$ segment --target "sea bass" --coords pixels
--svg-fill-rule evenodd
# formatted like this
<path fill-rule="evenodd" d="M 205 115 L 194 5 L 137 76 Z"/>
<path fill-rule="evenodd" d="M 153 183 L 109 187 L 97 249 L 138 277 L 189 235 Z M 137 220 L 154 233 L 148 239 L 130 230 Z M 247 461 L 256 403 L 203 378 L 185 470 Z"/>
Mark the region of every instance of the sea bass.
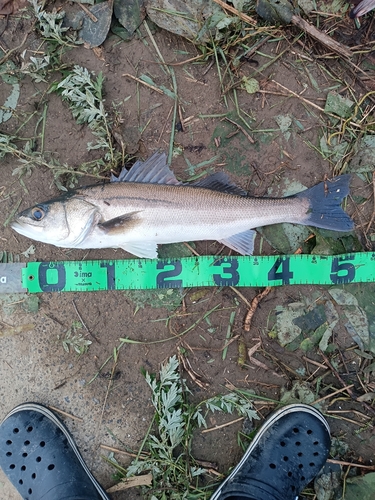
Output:
<path fill-rule="evenodd" d="M 14 230 L 32 239 L 60 247 L 85 249 L 104 248 L 121 248 L 139 257 L 157 258 L 157 244 L 204 240 L 217 240 L 243 255 L 251 255 L 254 247 L 255 227 L 285 222 L 314 226 L 339 231 L 353 230 L 353 222 L 341 207 L 342 200 L 349 192 L 350 175 L 338 176 L 292 196 L 281 198 L 254 198 L 231 182 L 224 172 L 213 174 L 193 184 L 180 183 L 169 168 L 165 153 L 156 153 L 144 162 L 137 161 L 128 172 L 125 168 L 118 178 L 112 176 L 111 182 L 79 188 L 55 199 L 38 204 L 18 214 L 11 225 Z"/>

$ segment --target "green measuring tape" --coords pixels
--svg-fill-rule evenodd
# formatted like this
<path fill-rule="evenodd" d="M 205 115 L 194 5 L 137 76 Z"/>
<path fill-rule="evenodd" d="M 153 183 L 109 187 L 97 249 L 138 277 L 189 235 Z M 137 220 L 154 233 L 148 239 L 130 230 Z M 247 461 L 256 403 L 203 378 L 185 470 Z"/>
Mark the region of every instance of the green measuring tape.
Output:
<path fill-rule="evenodd" d="M 247 287 L 257 287 L 302 284 L 333 285 L 358 282 L 375 282 L 375 253 L 368 252 L 331 256 L 300 255 L 219 257 L 215 256 L 205 256 L 176 259 L 144 259 L 42 262 L 0 264 L 0 293 L 21 292 L 50 292 L 116 290 L 224 286 Z"/>

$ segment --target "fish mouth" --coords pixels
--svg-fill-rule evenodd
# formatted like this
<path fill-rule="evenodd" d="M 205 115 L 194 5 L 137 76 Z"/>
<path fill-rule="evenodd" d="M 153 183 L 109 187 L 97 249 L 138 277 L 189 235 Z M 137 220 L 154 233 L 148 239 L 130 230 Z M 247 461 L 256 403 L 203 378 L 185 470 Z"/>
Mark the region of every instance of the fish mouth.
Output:
<path fill-rule="evenodd" d="M 33 234 L 41 232 L 44 228 L 31 226 L 27 224 L 25 224 L 19 221 L 13 221 L 10 223 L 10 227 L 18 233 L 27 237 L 31 237 L 34 235 Z"/>

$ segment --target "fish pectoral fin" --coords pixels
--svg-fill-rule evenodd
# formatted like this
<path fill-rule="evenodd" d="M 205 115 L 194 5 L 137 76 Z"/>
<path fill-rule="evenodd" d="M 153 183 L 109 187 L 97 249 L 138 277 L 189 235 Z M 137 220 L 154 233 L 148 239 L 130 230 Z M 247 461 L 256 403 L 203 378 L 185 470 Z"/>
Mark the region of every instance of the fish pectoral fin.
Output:
<path fill-rule="evenodd" d="M 157 245 L 155 242 L 147 241 L 142 241 L 138 242 L 128 242 L 119 245 L 122 249 L 138 257 L 145 258 L 154 259 L 158 257 L 157 250 Z"/>
<path fill-rule="evenodd" d="M 254 241 L 256 233 L 254 230 L 247 230 L 247 231 L 233 235 L 227 238 L 220 240 L 219 241 L 235 251 L 243 255 L 252 255 L 254 248 Z"/>
<path fill-rule="evenodd" d="M 125 231 L 134 228 L 140 221 L 136 215 L 140 212 L 138 211 L 134 211 L 98 224 L 97 223 L 97 227 L 104 232 L 109 235 L 121 234 Z"/>
<path fill-rule="evenodd" d="M 240 188 L 230 180 L 228 176 L 223 172 L 218 172 L 209 176 L 202 180 L 196 182 L 191 185 L 202 188 L 210 189 L 216 191 L 224 192 L 229 194 L 233 194 L 243 196 L 247 196 L 247 192 Z"/>
<path fill-rule="evenodd" d="M 144 162 L 139 160 L 133 165 L 129 171 L 124 167 L 117 179 L 113 174 L 111 177 L 111 182 L 133 182 L 142 183 L 165 184 L 177 185 L 181 184 L 170 169 L 167 162 L 167 157 L 165 153 L 156 152 Z"/>

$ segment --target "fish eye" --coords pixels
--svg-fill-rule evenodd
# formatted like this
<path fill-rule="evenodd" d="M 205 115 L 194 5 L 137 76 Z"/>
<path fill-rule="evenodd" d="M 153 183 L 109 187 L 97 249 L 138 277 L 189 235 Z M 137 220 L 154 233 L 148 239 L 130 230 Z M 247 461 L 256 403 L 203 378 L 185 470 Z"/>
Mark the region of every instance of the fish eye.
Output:
<path fill-rule="evenodd" d="M 44 210 L 39 207 L 36 207 L 32 209 L 31 214 L 34 220 L 39 221 L 45 216 L 45 214 Z"/>

